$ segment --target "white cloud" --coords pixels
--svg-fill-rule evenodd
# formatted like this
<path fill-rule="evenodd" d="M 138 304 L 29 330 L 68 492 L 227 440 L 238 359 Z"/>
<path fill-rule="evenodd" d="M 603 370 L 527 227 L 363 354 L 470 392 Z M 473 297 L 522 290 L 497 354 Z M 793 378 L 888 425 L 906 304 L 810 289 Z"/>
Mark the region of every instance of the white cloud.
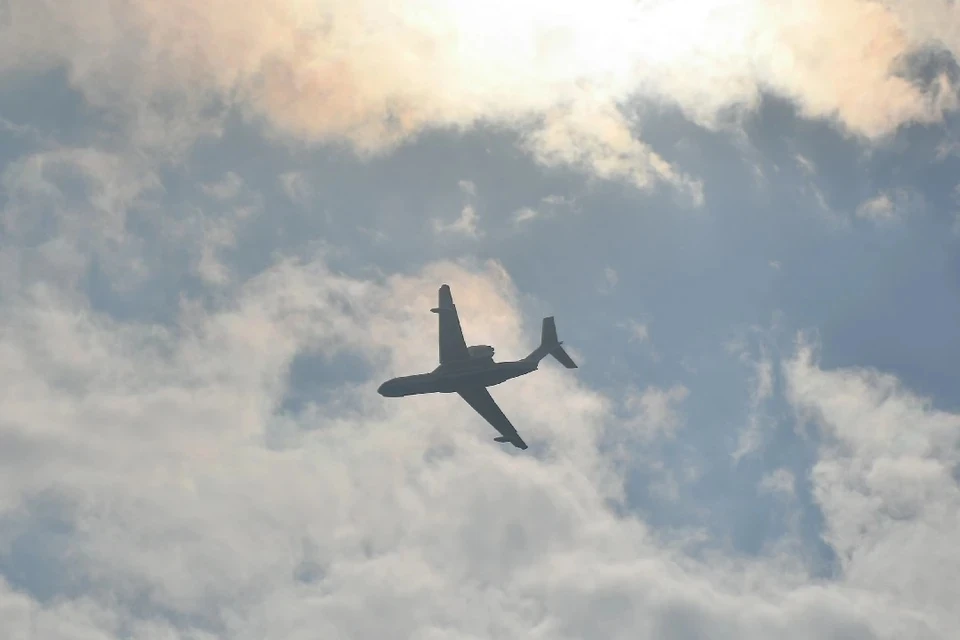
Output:
<path fill-rule="evenodd" d="M 285 194 L 292 202 L 300 206 L 306 206 L 315 195 L 314 190 L 308 179 L 302 172 L 294 171 L 281 174 L 278 179 Z"/>
<path fill-rule="evenodd" d="M 477 228 L 478 216 L 475 209 L 472 205 L 467 204 L 462 209 L 459 217 L 454 222 L 446 223 L 440 220 L 434 220 L 434 232 L 441 234 L 455 234 L 473 238 L 478 238 L 483 233 Z"/>
<path fill-rule="evenodd" d="M 856 217 L 878 224 L 887 224 L 902 221 L 912 214 L 922 209 L 923 201 L 919 195 L 906 189 L 899 188 L 891 190 L 884 190 L 874 197 L 863 202 L 858 206 L 855 212 Z"/>
<path fill-rule="evenodd" d="M 163 189 L 157 173 L 135 157 L 128 157 L 90 148 L 58 148 L 26 155 L 7 165 L 0 176 L 0 187 L 7 200 L 1 216 L 4 233 L 0 243 L 7 267 L 0 277 L 0 286 L 18 287 L 25 278 L 51 278 L 61 282 L 79 282 L 95 256 L 99 267 L 109 274 L 116 288 L 135 287 L 146 275 L 142 242 L 126 233 L 129 215 L 134 212 L 149 218 Z"/>
<path fill-rule="evenodd" d="M 916 619 L 931 626 L 925 637 L 947 637 L 957 626 L 956 603 L 960 590 L 953 578 L 960 569 L 960 555 L 954 538 L 960 523 L 960 491 L 953 473 L 960 458 L 960 416 L 933 409 L 928 401 L 902 388 L 895 377 L 864 369 L 822 371 L 816 363 L 814 349 L 801 340 L 797 356 L 784 365 L 788 396 L 800 411 L 819 425 L 823 438 L 819 458 L 812 471 L 815 497 L 826 517 L 825 539 L 836 551 L 847 584 L 879 594 L 915 611 Z"/>
<path fill-rule="evenodd" d="M 607 105 L 588 105 L 581 101 L 570 107 L 562 107 L 547 113 L 543 127 L 536 130 L 527 137 L 527 146 L 538 160 L 547 166 L 568 165 L 584 168 L 601 179 L 621 179 L 631 182 L 641 189 L 648 189 L 662 181 L 672 185 L 686 194 L 692 207 L 700 207 L 704 202 L 702 182 L 677 172 L 675 168 L 634 136 L 628 123 L 614 107 Z"/>
<path fill-rule="evenodd" d="M 523 207 L 514 212 L 513 216 L 515 224 L 521 224 L 540 216 L 540 214 L 537 210 L 530 207 Z"/>
<path fill-rule="evenodd" d="M 576 199 L 556 194 L 552 194 L 542 198 L 540 202 L 552 207 L 558 207 L 562 206 L 568 208 L 574 208 Z"/>
<path fill-rule="evenodd" d="M 629 436 L 648 441 L 662 436 L 673 437 L 682 426 L 684 421 L 676 406 L 686 400 L 690 392 L 685 386 L 678 384 L 667 389 L 649 387 L 641 391 L 632 388 L 627 394 L 624 404 L 628 416 L 622 426 Z"/>
<path fill-rule="evenodd" d="M 936 148 L 935 159 L 938 163 L 952 157 L 960 156 L 960 134 L 947 132 Z"/>
<path fill-rule="evenodd" d="M 702 560 L 683 553 L 683 543 L 624 511 L 624 476 L 602 447 L 601 434 L 620 432 L 646 442 L 681 430 L 687 387 L 634 389 L 624 400 L 590 389 L 576 374 L 551 365 L 492 392 L 533 448 L 523 454 L 491 442 L 495 432 L 456 397 L 381 399 L 374 390 L 388 376 L 431 370 L 436 364 L 436 286 L 451 283 L 469 343 L 494 343 L 499 355 L 526 354 L 536 342 L 539 324 L 525 321 L 510 277 L 495 263 L 475 271 L 442 262 L 412 274 L 370 281 L 332 271 L 321 256 L 279 262 L 250 280 L 238 283 L 219 255 L 260 200 L 243 185 L 212 185 L 224 208 L 160 207 L 161 174 L 137 152 L 61 148 L 29 156 L 6 166 L 0 346 L 0 619 L 10 637 L 74 638 L 521 637 L 757 640 L 770 637 L 951 638 L 957 629 L 956 468 L 958 416 L 937 412 L 878 373 L 820 370 L 805 348 L 783 368 L 791 403 L 820 423 L 826 441 L 813 472 L 815 496 L 824 509 L 827 540 L 842 558 L 836 579 L 812 578 L 793 556 L 738 557 L 718 549 Z M 574 163 L 600 175 L 647 187 L 663 181 L 694 191 L 695 183 L 639 143 L 614 109 L 555 106 L 552 90 L 582 76 L 617 76 L 633 58 L 606 55 L 604 45 L 662 47 L 661 70 L 700 70 L 712 53 L 728 51 L 729 74 L 668 74 L 647 80 L 654 93 L 674 81 L 678 101 L 692 111 L 730 104 L 722 85 L 747 102 L 756 85 L 742 67 L 742 40 L 722 37 L 689 7 L 660 6 L 675 28 L 652 27 L 653 45 L 630 29 L 610 29 L 635 3 L 565 8 L 525 59 L 507 46 L 488 61 L 489 38 L 462 38 L 466 59 L 443 56 L 447 35 L 503 33 L 506 42 L 524 45 L 539 4 L 510 5 L 518 20 L 504 24 L 505 4 L 437 5 L 439 20 L 402 12 L 386 31 L 407 36 L 398 47 L 369 24 L 367 4 L 328 5 L 335 17 L 324 42 L 316 3 L 283 2 L 267 12 L 233 3 L 10 3 L 13 28 L 0 35 L 0 65 L 66 63 L 69 78 L 95 106 L 125 113 L 133 146 L 174 154 L 221 121 L 203 108 L 233 96 L 288 132 L 318 139 L 347 138 L 363 151 L 395 143 L 432 123 L 464 125 L 490 114 L 511 121 L 525 114 L 551 114 L 528 140 L 545 163 Z M 913 109 L 918 93 L 875 73 L 840 97 L 810 89 L 834 86 L 837 55 L 808 56 L 805 26 L 826 27 L 832 43 L 851 22 L 831 27 L 820 4 L 788 13 L 804 27 L 787 33 L 787 51 L 773 40 L 770 66 L 782 67 L 794 45 L 801 77 L 779 85 L 814 114 L 833 114 L 856 131 L 878 132 L 906 118 L 936 115 Z M 111 286 L 123 286 L 185 267 L 202 276 L 206 294 L 180 300 L 175 323 L 117 319 L 91 307 L 77 281 L 94 257 L 104 262 Z M 283 407 L 296 356 L 350 352 L 370 369 L 359 382 L 334 383 L 336 402 L 312 401 L 299 411 Z M 840 10 L 857 6 L 866 28 L 838 58 L 856 69 L 858 47 L 890 25 L 883 11 L 843 2 Z M 710 16 L 750 34 L 755 12 L 735 1 Z M 757 365 L 754 398 L 769 398 L 773 370 Z M 300 174 L 285 174 L 290 198 L 306 198 Z M 158 247 L 183 250 L 189 265 L 165 263 Z M 665 472 L 666 495 L 682 481 L 698 471 Z M 453 224 L 477 232 L 472 206 Z M 786 486 L 782 473 L 766 482 L 771 488 Z M 547 67 L 526 64 L 546 51 Z M 883 51 L 903 48 L 881 37 Z M 384 59 L 400 66 L 380 75 Z M 148 230 L 133 232 L 133 214 Z"/>
<path fill-rule="evenodd" d="M 817 166 L 809 159 L 802 154 L 796 153 L 794 158 L 799 168 L 808 176 L 812 176 L 817 174 Z"/>
<path fill-rule="evenodd" d="M 893 202 L 888 195 L 884 193 L 877 196 L 862 203 L 857 207 L 856 212 L 857 217 L 865 218 L 877 222 L 889 222 L 899 217 L 895 210 Z"/>
<path fill-rule="evenodd" d="M 474 197 L 477 195 L 477 191 L 475 183 L 469 180 L 460 180 L 458 183 L 460 190 L 465 194 L 469 196 Z"/>
<path fill-rule="evenodd" d="M 759 359 L 751 363 L 754 369 L 753 384 L 750 395 L 748 421 L 746 426 L 739 432 L 737 448 L 732 454 L 734 461 L 739 461 L 742 457 L 759 451 L 763 445 L 764 433 L 768 425 L 769 419 L 763 414 L 762 409 L 765 402 L 772 395 L 773 385 L 773 363 L 769 356 L 763 351 Z"/>
<path fill-rule="evenodd" d="M 619 278 L 617 271 L 611 267 L 604 267 L 604 280 L 600 287 L 600 292 L 603 294 L 611 294 L 616 288 L 618 284 Z"/>
<path fill-rule="evenodd" d="M 865 0 L 812 0 L 802 4 L 753 0 L 699 0 L 693 5 L 608 0 L 599 4 L 493 1 L 477 4 L 444 2 L 396 3 L 386 12 L 377 0 L 335 0 L 320 4 L 298 0 L 238 5 L 226 0 L 211 0 L 185 8 L 162 1 L 11 0 L 0 36 L 0 70 L 65 67 L 68 80 L 93 106 L 123 126 L 114 134 L 142 149 L 178 158 L 197 136 L 220 135 L 231 107 L 262 119 L 287 141 L 348 141 L 360 154 L 383 153 L 428 128 L 464 129 L 480 123 L 502 124 L 527 132 L 528 149 L 546 165 L 572 165 L 605 179 L 624 180 L 646 190 L 662 182 L 684 191 L 694 206 L 702 202 L 702 186 L 636 138 L 620 109 L 637 101 L 673 104 L 699 123 L 715 127 L 728 119 L 729 111 L 755 109 L 764 90 L 794 101 L 804 116 L 834 120 L 844 129 L 867 138 L 882 138 L 907 122 L 936 122 L 958 102 L 946 73 L 926 84 L 913 80 L 902 61 L 933 43 L 958 53 L 960 39 L 945 26 L 955 22 L 955 8 L 943 0 L 872 2 Z"/>
<path fill-rule="evenodd" d="M 230 200 L 236 197 L 240 193 L 241 189 L 244 185 L 243 180 L 234 172 L 228 171 L 221 180 L 213 183 L 202 185 L 203 191 L 212 197 L 218 200 Z"/>
<path fill-rule="evenodd" d="M 740 362 L 749 367 L 752 372 L 748 382 L 750 386 L 748 402 L 747 422 L 737 433 L 737 443 L 732 455 L 734 463 L 738 463 L 742 458 L 756 453 L 763 448 L 766 434 L 776 422 L 766 412 L 766 405 L 774 395 L 775 375 L 774 361 L 769 345 L 778 330 L 778 317 L 775 317 L 772 326 L 765 329 L 755 326 L 750 328 L 749 333 L 758 335 L 760 339 L 756 355 L 749 349 L 746 336 L 741 336 L 727 344 L 727 351 L 736 355 Z"/>
<path fill-rule="evenodd" d="M 796 492 L 795 485 L 796 482 L 793 473 L 784 468 L 779 468 L 763 476 L 759 484 L 759 489 L 764 492 L 782 496 L 789 498 L 793 498 Z"/>
<path fill-rule="evenodd" d="M 597 445 L 601 432 L 629 428 L 642 437 L 672 434 L 683 425 L 678 405 L 689 396 L 685 387 L 637 389 L 625 401 L 632 419 L 617 419 L 614 401 L 586 387 L 570 371 L 549 367 L 493 390 L 497 400 L 534 448 L 521 454 L 492 442 L 495 432 L 458 399 L 444 396 L 385 400 L 374 393 L 386 377 L 435 367 L 435 299 L 438 282 L 452 284 L 468 343 L 493 343 L 503 355 L 524 354 L 536 343 L 538 323 L 524 321 L 510 278 L 495 263 L 476 273 L 442 262 L 413 275 L 370 282 L 331 272 L 320 257 L 304 262 L 285 260 L 207 305 L 185 302 L 175 327 L 115 320 L 94 311 L 65 284 L 39 279 L 3 301 L 0 341 L 0 438 L 4 442 L 0 489 L 0 559 L 17 558 L 25 538 L 43 539 L 50 520 L 62 522 L 57 543 L 38 547 L 25 562 L 54 563 L 53 601 L 40 602 L 38 574 L 6 575 L 16 590 L 0 584 L 0 606 L 8 633 L 49 637 L 287 637 L 323 635 L 359 638 L 484 636 L 621 637 L 679 640 L 695 634 L 727 639 L 828 637 L 842 633 L 870 638 L 949 638 L 956 625 L 952 530 L 940 516 L 955 513 L 954 492 L 946 482 L 959 420 L 891 391 L 890 379 L 819 371 L 802 352 L 787 368 L 792 402 L 817 414 L 845 446 L 827 447 L 813 474 L 832 543 L 851 560 L 834 582 L 812 581 L 790 557 L 736 558 L 717 553 L 698 561 L 634 516 L 614 514 L 609 501 L 622 502 L 623 478 Z M 339 403 L 312 403 L 299 412 L 282 412 L 292 358 L 304 353 L 331 354 L 346 350 L 364 359 L 373 372 L 361 382 L 336 385 Z M 875 580 L 871 558 L 882 549 L 877 561 L 897 575 Z M 927 528 L 917 543 L 908 534 L 920 519 Z M 880 503 L 856 497 L 865 490 L 878 493 Z"/>
<path fill-rule="evenodd" d="M 633 320 L 630 320 L 623 326 L 629 331 L 630 335 L 629 340 L 632 342 L 645 343 L 649 341 L 649 328 L 647 324 L 639 323 Z"/>
<path fill-rule="evenodd" d="M 575 210 L 576 204 L 575 199 L 564 196 L 555 194 L 551 194 L 540 199 L 539 203 L 536 207 L 528 206 L 523 207 L 513 212 L 513 216 L 514 224 L 522 224 L 536 218 L 543 218 L 553 216 L 559 209 Z"/>

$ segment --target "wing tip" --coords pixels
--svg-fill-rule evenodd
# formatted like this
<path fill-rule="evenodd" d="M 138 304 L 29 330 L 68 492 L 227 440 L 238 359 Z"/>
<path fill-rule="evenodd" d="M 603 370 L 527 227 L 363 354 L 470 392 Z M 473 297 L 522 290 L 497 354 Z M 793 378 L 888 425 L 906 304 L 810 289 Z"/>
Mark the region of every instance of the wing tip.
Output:
<path fill-rule="evenodd" d="M 454 305 L 451 290 L 448 284 L 444 284 L 439 288 L 438 297 L 439 306 L 443 308 L 452 308 Z"/>
<path fill-rule="evenodd" d="M 504 436 L 494 438 L 494 441 L 501 443 L 509 443 L 522 450 L 526 450 L 528 447 L 526 443 L 518 436 L 513 438 L 509 438 Z"/>

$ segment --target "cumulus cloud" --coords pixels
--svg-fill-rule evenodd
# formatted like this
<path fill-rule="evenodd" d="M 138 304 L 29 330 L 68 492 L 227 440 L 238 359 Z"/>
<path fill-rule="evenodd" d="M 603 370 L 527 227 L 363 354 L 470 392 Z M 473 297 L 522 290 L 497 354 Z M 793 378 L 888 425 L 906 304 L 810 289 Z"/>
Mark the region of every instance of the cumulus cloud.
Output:
<path fill-rule="evenodd" d="M 792 401 L 817 415 L 831 439 L 814 472 L 817 497 L 824 506 L 830 540 L 847 558 L 836 582 L 815 584 L 777 559 L 697 561 L 657 541 L 642 521 L 610 511 L 620 483 L 596 448 L 596 435 L 611 415 L 609 402 L 562 371 L 547 369 L 495 392 L 504 409 L 544 453 L 515 455 L 492 443 L 490 428 L 455 399 L 429 398 L 387 402 L 374 395 L 375 384 L 386 375 L 429 369 L 433 359 L 435 319 L 428 312 L 439 278 L 452 281 L 470 342 L 482 338 L 509 352 L 525 352 L 536 333 L 520 319 L 511 282 L 495 264 L 478 274 L 440 263 L 415 276 L 391 278 L 378 284 L 338 276 L 317 262 L 282 262 L 245 285 L 238 299 L 221 308 L 186 312 L 177 332 L 113 322 L 56 295 L 4 308 L 2 386 L 4 451 L 0 566 L 8 566 L 54 517 L 61 536 L 33 550 L 32 562 L 58 562 L 72 578 L 52 581 L 54 600 L 45 604 L 34 573 L 0 589 L 0 605 L 11 633 L 58 627 L 65 638 L 93 632 L 116 638 L 133 629 L 142 637 L 288 637 L 320 631 L 360 638 L 471 635 L 575 637 L 602 632 L 606 637 L 683 638 L 708 632 L 717 639 L 846 635 L 867 638 L 949 638 L 957 622 L 954 607 L 956 488 L 950 477 L 960 418 L 931 411 L 911 395 L 897 392 L 890 377 L 819 370 L 803 349 L 787 366 Z M 293 415 L 279 413 L 291 357 L 302 350 L 325 351 L 351 349 L 371 362 L 377 375 L 358 385 L 343 384 L 337 391 L 355 400 L 343 408 L 315 405 Z M 672 424 L 670 406 L 687 394 L 679 387 L 639 393 L 638 408 L 654 425 Z M 550 404 L 528 402 L 536 396 L 554 398 Z M 287 435 L 265 447 L 269 435 Z"/>
<path fill-rule="evenodd" d="M 940 119 L 945 109 L 955 108 L 956 90 L 944 74 L 926 88 L 909 78 L 903 59 L 921 46 L 935 43 L 938 37 L 933 31 L 918 29 L 909 34 L 905 29 L 903 16 L 916 10 L 916 5 L 907 10 L 905 3 L 886 5 L 866 0 L 813 0 L 804 3 L 782 2 L 764 3 L 767 11 L 778 15 L 765 18 L 773 28 L 759 38 L 759 48 L 768 53 L 761 72 L 774 90 L 796 100 L 802 112 L 809 116 L 835 118 L 851 132 L 871 138 L 885 136 L 906 122 L 932 122 Z"/>
<path fill-rule="evenodd" d="M 790 401 L 819 426 L 824 437 L 819 458 L 813 469 L 814 492 L 826 519 L 825 539 L 837 552 L 843 573 L 850 585 L 877 591 L 915 610 L 916 617 L 931 626 L 928 635 L 952 633 L 948 627 L 959 591 L 954 581 L 946 577 L 960 571 L 960 556 L 953 538 L 960 523 L 960 495 L 955 472 L 960 456 L 960 416 L 932 409 L 929 401 L 902 388 L 895 377 L 870 370 L 857 369 L 826 372 L 817 367 L 815 348 L 801 341 L 796 357 L 784 365 Z"/>
<path fill-rule="evenodd" d="M 957 10 L 942 0 L 879 3 L 866 0 L 767 2 L 752 0 L 700 0 L 692 4 L 614 0 L 599 2 L 442 2 L 381 4 L 378 0 L 236 4 L 222 0 L 201 2 L 70 0 L 66 2 L 12 0 L 0 39 L 2 69 L 66 66 L 71 83 L 96 107 L 123 113 L 140 146 L 180 149 L 194 136 L 222 131 L 222 104 L 235 104 L 295 140 L 346 141 L 363 155 L 389 149 L 429 127 L 463 129 L 490 121 L 527 130 L 527 147 L 545 164 L 577 165 L 602 178 L 625 180 L 645 189 L 663 181 L 684 190 L 695 205 L 703 200 L 699 181 L 684 174 L 638 139 L 627 108 L 635 99 L 672 103 L 702 124 L 715 125 L 730 108 L 753 108 L 764 90 L 793 99 L 807 116 L 834 119 L 853 134 L 880 138 L 906 122 L 933 122 L 957 102 L 946 74 L 924 85 L 902 63 L 911 53 L 933 43 L 958 51 L 957 36 L 944 27 Z M 939 24 L 923 17 L 928 8 L 944 19 Z"/>
<path fill-rule="evenodd" d="M 703 186 L 701 182 L 681 174 L 670 164 L 635 137 L 623 115 L 612 106 L 589 107 L 579 100 L 574 108 L 564 107 L 547 112 L 543 125 L 527 137 L 527 145 L 541 162 L 549 166 L 562 165 L 581 166 L 601 179 L 624 179 L 642 189 L 648 188 L 661 180 L 683 189 L 694 206 L 703 205 Z"/>
<path fill-rule="evenodd" d="M 508 451 L 492 441 L 495 432 L 458 399 L 445 396 L 386 401 L 375 394 L 376 384 L 393 375 L 426 371 L 436 365 L 436 315 L 430 314 L 439 281 L 452 284 L 468 343 L 492 343 L 503 356 L 526 354 L 537 341 L 538 324 L 522 316 L 519 291 L 496 262 L 472 270 L 443 261 L 408 275 L 367 280 L 335 272 L 320 253 L 304 260 L 280 259 L 264 271 L 213 298 L 183 298 L 172 323 L 116 318 L 93 308 L 72 282 L 33 272 L 10 284 L 0 305 L 0 442 L 0 612 L 11 637 L 293 637 L 318 634 L 359 638 L 475 636 L 577 638 L 592 635 L 676 640 L 708 634 L 718 639 L 783 637 L 950 638 L 958 622 L 954 609 L 956 486 L 950 484 L 960 417 L 936 412 L 880 374 L 821 370 L 803 347 L 785 368 L 791 403 L 822 424 L 826 444 L 814 470 L 815 495 L 824 508 L 829 542 L 845 557 L 838 577 L 828 582 L 811 578 L 798 557 L 777 555 L 743 558 L 715 551 L 700 559 L 623 507 L 626 473 L 605 451 L 603 434 L 625 427 L 621 401 L 592 389 L 569 371 L 553 366 L 493 390 L 495 397 L 532 446 L 526 453 Z M 287 405 L 295 358 L 310 353 L 326 359 L 349 352 L 367 367 L 361 378 L 332 383 L 338 401 Z M 687 390 L 681 386 L 638 389 L 627 399 L 638 427 L 653 435 L 676 432 Z M 7 182 L 26 211 L 64 193 L 65 186 L 21 178 Z M 135 190 L 107 199 L 99 186 L 70 201 L 133 204 Z M 93 239 L 117 233 L 112 217 L 94 218 L 87 232 Z M 244 184 L 225 201 L 243 208 Z M 103 249 L 94 240 L 76 249 L 83 256 Z M 153 241 L 177 244 L 177 237 L 160 235 Z M 186 227 L 185 237 L 202 236 L 198 227 Z"/>

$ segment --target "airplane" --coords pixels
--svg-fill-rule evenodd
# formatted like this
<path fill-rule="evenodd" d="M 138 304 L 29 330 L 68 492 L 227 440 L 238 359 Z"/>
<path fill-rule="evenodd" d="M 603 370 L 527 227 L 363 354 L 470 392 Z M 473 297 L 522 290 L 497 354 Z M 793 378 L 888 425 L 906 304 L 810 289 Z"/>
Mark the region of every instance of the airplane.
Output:
<path fill-rule="evenodd" d="M 439 366 L 431 372 L 394 378 L 383 383 L 377 390 L 380 395 L 390 398 L 433 393 L 457 393 L 501 434 L 495 441 L 502 443 L 508 442 L 520 449 L 527 449 L 527 445 L 493 399 L 487 388 L 537 370 L 541 360 L 549 354 L 569 370 L 578 367 L 564 350 L 558 338 L 554 318 L 548 316 L 542 320 L 541 344 L 525 358 L 516 361 L 494 362 L 494 347 L 487 345 L 466 346 L 458 314 L 448 285 L 443 284 L 438 291 L 439 304 L 432 312 L 438 314 L 439 328 Z"/>

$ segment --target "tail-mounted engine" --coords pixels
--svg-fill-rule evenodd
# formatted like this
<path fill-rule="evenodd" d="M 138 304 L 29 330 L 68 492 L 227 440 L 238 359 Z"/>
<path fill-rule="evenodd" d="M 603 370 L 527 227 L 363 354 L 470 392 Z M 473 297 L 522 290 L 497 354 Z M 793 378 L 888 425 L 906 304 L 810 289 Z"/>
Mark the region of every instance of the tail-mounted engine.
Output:
<path fill-rule="evenodd" d="M 495 351 L 493 347 L 488 345 L 476 345 L 468 347 L 468 353 L 471 359 L 493 358 Z"/>

